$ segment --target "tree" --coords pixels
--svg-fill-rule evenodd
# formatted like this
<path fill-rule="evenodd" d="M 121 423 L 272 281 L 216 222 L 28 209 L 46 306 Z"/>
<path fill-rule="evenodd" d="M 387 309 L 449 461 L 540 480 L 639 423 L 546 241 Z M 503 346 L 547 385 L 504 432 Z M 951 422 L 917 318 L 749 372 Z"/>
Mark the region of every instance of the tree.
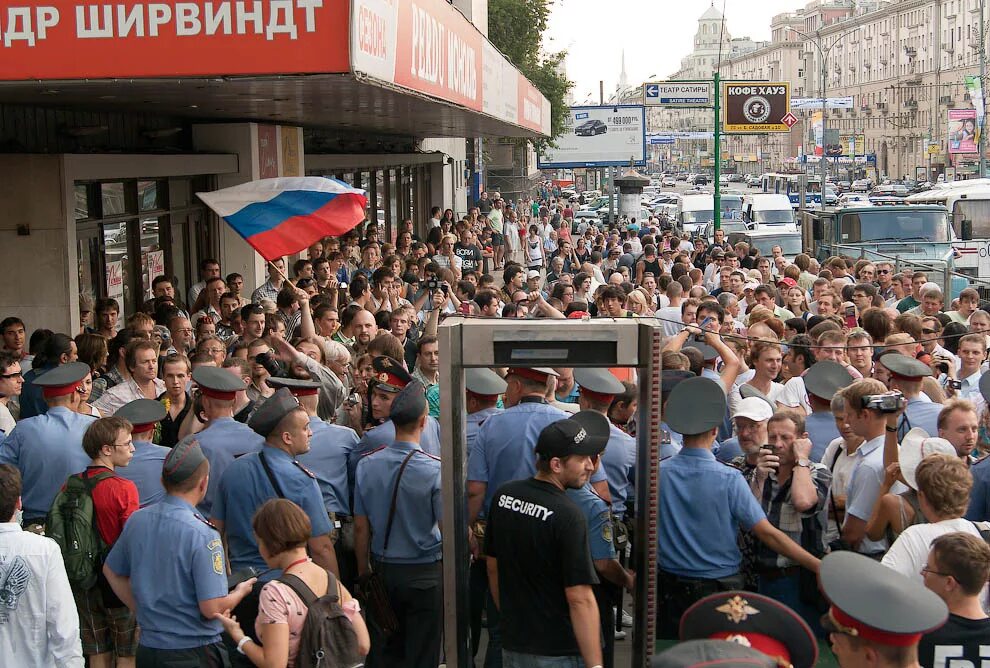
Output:
<path fill-rule="evenodd" d="M 490 0 L 488 8 L 489 26 L 489 39 L 536 87 L 551 103 L 551 140 L 562 133 L 568 113 L 565 97 L 573 84 L 562 71 L 561 64 L 566 55 L 565 51 L 546 53 L 541 49 L 542 37 L 547 27 L 553 0 Z"/>

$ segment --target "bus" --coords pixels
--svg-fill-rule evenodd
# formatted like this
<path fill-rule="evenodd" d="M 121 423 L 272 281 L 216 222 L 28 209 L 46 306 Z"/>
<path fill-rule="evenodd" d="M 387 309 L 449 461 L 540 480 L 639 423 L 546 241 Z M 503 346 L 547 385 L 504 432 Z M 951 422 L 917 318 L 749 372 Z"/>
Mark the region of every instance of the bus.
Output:
<path fill-rule="evenodd" d="M 761 176 L 761 190 L 765 193 L 780 194 L 787 195 L 791 202 L 792 208 L 796 209 L 800 208 L 800 179 L 804 177 L 806 181 L 805 196 L 805 209 L 820 209 L 822 205 L 822 192 L 820 176 L 808 175 L 793 173 L 766 173 Z"/>
<path fill-rule="evenodd" d="M 930 190 L 909 195 L 904 201 L 913 204 L 934 204 L 944 206 L 949 213 L 952 230 L 954 234 L 953 247 L 957 256 L 955 262 L 957 271 L 977 279 L 990 279 L 990 179 L 974 179 L 940 184 Z M 970 221 L 972 228 L 963 229 L 963 221 Z"/>

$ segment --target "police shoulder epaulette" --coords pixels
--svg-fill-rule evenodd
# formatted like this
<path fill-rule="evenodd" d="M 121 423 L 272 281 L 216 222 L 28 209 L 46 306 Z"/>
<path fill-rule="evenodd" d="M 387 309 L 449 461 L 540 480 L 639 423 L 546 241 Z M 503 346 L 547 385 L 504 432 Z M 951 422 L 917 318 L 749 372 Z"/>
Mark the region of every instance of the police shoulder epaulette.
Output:
<path fill-rule="evenodd" d="M 361 455 L 361 458 L 363 458 L 384 450 L 384 449 L 388 446 L 384 445 L 379 446 L 379 447 L 369 451 Z"/>
<path fill-rule="evenodd" d="M 424 454 L 428 457 L 432 459 L 437 461 L 441 461 L 441 460 L 440 456 L 431 454 L 424 451 L 422 451 L 422 454 Z"/>
<path fill-rule="evenodd" d="M 293 464 L 297 467 L 309 477 L 315 480 L 316 475 L 297 460 L 293 460 Z"/>
<path fill-rule="evenodd" d="M 219 529 L 211 522 L 203 517 L 198 513 L 194 513 L 194 517 L 202 523 L 209 527 L 213 530 L 219 533 Z"/>
<path fill-rule="evenodd" d="M 982 456 L 976 459 L 972 462 L 973 465 L 978 464 L 990 458 L 990 453 L 987 454 Z"/>

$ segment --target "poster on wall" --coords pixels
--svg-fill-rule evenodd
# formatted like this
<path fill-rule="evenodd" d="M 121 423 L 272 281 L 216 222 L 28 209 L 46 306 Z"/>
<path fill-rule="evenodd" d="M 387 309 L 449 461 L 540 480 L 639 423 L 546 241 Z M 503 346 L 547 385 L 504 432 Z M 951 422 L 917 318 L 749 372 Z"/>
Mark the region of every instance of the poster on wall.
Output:
<path fill-rule="evenodd" d="M 148 279 L 146 285 L 150 288 L 155 277 L 160 276 L 165 274 L 165 260 L 164 251 L 160 250 L 147 252 L 147 269 Z"/>
<path fill-rule="evenodd" d="M 123 269 L 121 261 L 115 261 L 106 263 L 107 291 L 108 298 L 118 298 L 122 297 L 124 293 L 123 286 Z"/>
<path fill-rule="evenodd" d="M 976 121 L 977 117 L 975 109 L 948 109 L 948 124 L 947 133 L 949 150 L 949 154 L 958 154 L 977 153 L 977 146 Z"/>
<path fill-rule="evenodd" d="M 927 181 L 927 168 L 923 166 L 919 166 L 921 167 L 916 167 L 916 179 L 919 183 Z"/>

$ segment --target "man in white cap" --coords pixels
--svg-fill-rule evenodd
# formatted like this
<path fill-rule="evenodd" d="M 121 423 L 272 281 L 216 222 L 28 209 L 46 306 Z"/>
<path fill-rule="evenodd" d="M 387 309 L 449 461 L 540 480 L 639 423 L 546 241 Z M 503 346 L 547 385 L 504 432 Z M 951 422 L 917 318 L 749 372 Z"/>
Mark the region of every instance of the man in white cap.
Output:
<path fill-rule="evenodd" d="M 733 418 L 736 436 L 721 443 L 716 456 L 720 461 L 728 463 L 734 460 L 745 458 L 755 464 L 761 446 L 767 443 L 767 422 L 774 412 L 768 400 L 755 396 L 751 396 L 741 400 L 737 406 L 737 410 Z"/>

